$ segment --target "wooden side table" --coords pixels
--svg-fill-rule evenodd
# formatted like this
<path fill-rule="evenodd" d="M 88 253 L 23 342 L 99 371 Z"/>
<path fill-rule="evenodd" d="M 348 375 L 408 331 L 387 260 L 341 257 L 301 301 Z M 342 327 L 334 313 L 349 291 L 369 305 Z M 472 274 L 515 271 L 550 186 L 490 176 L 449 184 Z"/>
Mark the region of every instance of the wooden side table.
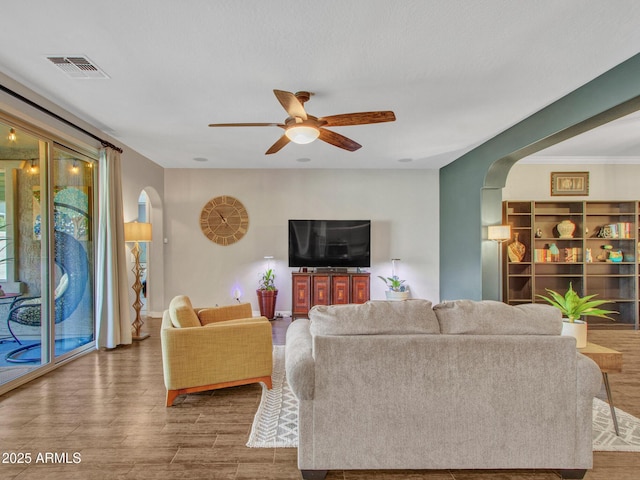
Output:
<path fill-rule="evenodd" d="M 593 360 L 598 365 L 601 370 L 613 421 L 616 435 L 619 435 L 618 424 L 608 378 L 608 373 L 618 373 L 622 372 L 622 353 L 615 350 L 592 343 L 587 343 L 586 347 L 577 349 L 579 352 Z"/>

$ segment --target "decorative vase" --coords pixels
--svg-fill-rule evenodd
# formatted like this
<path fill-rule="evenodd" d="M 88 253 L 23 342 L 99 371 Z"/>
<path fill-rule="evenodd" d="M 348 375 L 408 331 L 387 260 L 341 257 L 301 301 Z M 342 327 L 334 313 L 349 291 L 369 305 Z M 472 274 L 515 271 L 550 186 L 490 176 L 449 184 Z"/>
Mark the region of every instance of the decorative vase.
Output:
<path fill-rule="evenodd" d="M 515 233 L 514 242 L 508 245 L 508 253 L 509 259 L 513 262 L 521 262 L 525 256 L 526 248 L 518 239 L 520 233 Z"/>
<path fill-rule="evenodd" d="M 582 348 L 586 347 L 587 343 L 587 323 L 583 321 L 577 320 L 571 322 L 567 319 L 563 319 L 562 331 L 561 336 L 570 336 L 576 338 L 576 348 Z"/>
<path fill-rule="evenodd" d="M 575 230 L 576 226 L 571 220 L 564 220 L 559 223 L 556 227 L 560 236 L 559 238 L 573 238 L 573 234 Z"/>
<path fill-rule="evenodd" d="M 256 292 L 258 297 L 258 301 L 259 305 L 260 315 L 265 317 L 270 320 L 275 319 L 275 307 L 277 296 L 278 290 L 262 290 L 258 289 Z"/>
<path fill-rule="evenodd" d="M 549 248 L 549 252 L 551 256 L 551 262 L 559 262 L 559 250 L 555 243 L 551 243 Z"/>
<path fill-rule="evenodd" d="M 387 290 L 386 292 L 385 290 L 386 299 L 390 301 L 399 301 L 406 300 L 410 297 L 410 292 L 408 291 L 395 291 Z"/>

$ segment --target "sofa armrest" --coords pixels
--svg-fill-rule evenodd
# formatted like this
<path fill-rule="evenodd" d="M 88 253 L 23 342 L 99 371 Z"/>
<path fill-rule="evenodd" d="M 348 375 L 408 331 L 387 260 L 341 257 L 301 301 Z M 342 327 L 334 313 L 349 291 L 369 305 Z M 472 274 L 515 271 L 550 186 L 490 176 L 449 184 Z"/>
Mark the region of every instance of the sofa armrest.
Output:
<path fill-rule="evenodd" d="M 315 373 L 315 362 L 312 355 L 312 339 L 310 331 L 310 321 L 306 319 L 299 319 L 292 323 L 288 328 L 286 335 L 286 345 L 285 364 L 287 380 L 293 392 L 299 400 L 312 400 L 314 397 Z"/>
<path fill-rule="evenodd" d="M 208 323 L 203 325 L 204 327 L 209 328 L 216 327 L 223 324 L 226 325 L 242 324 L 253 323 L 265 323 L 269 324 L 269 320 L 265 317 L 251 317 L 249 318 L 241 318 L 216 322 L 212 323 Z"/>
<path fill-rule="evenodd" d="M 194 309 L 202 325 L 235 319 L 250 318 L 252 317 L 252 309 L 250 303 L 237 304 L 214 307 L 196 308 Z"/>
<path fill-rule="evenodd" d="M 272 375 L 272 337 L 271 326 L 268 320 L 250 319 L 243 322 L 223 322 L 200 327 L 182 328 L 164 327 L 161 332 L 164 375 L 166 388 L 172 390 L 233 380 Z"/>
<path fill-rule="evenodd" d="M 597 364 L 591 359 L 582 354 L 578 353 L 576 366 L 577 372 L 577 393 L 578 397 L 585 396 L 592 400 L 597 394 L 600 391 L 602 383 L 602 376 L 601 371 Z"/>

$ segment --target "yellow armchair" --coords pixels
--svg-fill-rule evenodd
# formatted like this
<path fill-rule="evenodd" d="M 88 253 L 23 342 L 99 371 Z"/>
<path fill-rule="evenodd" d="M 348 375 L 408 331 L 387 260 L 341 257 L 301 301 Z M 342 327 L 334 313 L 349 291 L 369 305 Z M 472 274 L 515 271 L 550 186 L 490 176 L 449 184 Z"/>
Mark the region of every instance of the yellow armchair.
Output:
<path fill-rule="evenodd" d="M 187 296 L 178 296 L 171 301 L 169 309 L 164 312 L 161 330 L 161 337 L 164 379 L 167 390 L 166 407 L 171 406 L 178 395 L 261 382 L 271 389 L 272 357 L 272 334 L 270 322 L 264 317 L 252 317 L 251 307 L 249 303 L 229 306 L 195 309 Z"/>

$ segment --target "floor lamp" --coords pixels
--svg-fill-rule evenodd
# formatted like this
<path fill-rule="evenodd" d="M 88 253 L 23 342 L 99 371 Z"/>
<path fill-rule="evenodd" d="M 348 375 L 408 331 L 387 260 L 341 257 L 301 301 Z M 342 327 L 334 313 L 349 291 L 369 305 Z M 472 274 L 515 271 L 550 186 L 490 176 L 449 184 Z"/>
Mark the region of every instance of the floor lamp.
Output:
<path fill-rule="evenodd" d="M 502 248 L 503 243 L 511 238 L 511 225 L 494 225 L 492 226 L 488 226 L 488 239 L 498 243 L 499 287 L 500 300 L 503 300 L 503 284 L 502 280 L 503 276 L 502 267 L 502 259 L 503 255 Z"/>
<path fill-rule="evenodd" d="M 140 311 L 143 304 L 140 299 L 140 293 L 143 287 L 141 280 L 142 269 L 140 263 L 140 251 L 139 242 L 150 242 L 152 239 L 152 227 L 150 223 L 129 222 L 124 225 L 125 242 L 134 242 L 132 253 L 134 257 L 134 266 L 132 270 L 135 276 L 135 280 L 132 286 L 135 293 L 135 300 L 133 305 L 136 315 L 135 319 L 132 323 L 132 332 L 133 340 L 143 340 L 149 337 L 149 333 L 142 333 L 141 329 L 144 323 L 140 315 Z"/>

